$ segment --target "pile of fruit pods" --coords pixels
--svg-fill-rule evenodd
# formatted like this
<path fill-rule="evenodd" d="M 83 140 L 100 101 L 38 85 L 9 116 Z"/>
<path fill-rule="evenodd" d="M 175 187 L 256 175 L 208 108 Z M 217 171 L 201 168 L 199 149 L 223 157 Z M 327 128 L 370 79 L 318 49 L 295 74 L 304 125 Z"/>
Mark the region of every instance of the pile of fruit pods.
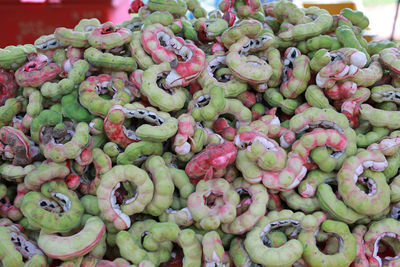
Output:
<path fill-rule="evenodd" d="M 118 25 L 93 19 L 82 19 L 73 29 L 60 27 L 53 34 L 39 37 L 33 44 L 10 46 L 0 49 L 0 177 L 0 259 L 4 267 L 25 266 L 144 266 L 264 266 L 269 267 L 298 266 L 400 266 L 400 110 L 400 48 L 392 41 L 365 41 L 363 32 L 369 24 L 368 18 L 359 11 L 344 8 L 337 16 L 317 7 L 301 8 L 286 0 L 263 4 L 258 0 L 223 0 L 218 9 L 207 14 L 197 0 L 149 0 L 146 5 L 137 0 L 132 3 L 133 18 Z M 184 16 L 189 10 L 196 19 L 189 20 Z"/>

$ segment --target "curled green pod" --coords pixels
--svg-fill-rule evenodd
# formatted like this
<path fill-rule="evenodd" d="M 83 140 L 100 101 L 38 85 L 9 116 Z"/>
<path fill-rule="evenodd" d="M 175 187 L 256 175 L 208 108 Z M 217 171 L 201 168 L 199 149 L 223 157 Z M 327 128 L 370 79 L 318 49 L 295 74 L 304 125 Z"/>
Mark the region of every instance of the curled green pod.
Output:
<path fill-rule="evenodd" d="M 220 68 L 225 67 L 226 69 L 226 55 L 221 52 L 217 52 L 213 55 L 206 56 L 206 66 L 204 71 L 199 75 L 198 81 L 203 88 L 222 87 L 224 92 L 225 97 L 233 97 L 237 96 L 247 90 L 247 84 L 244 82 L 234 77 L 230 77 L 229 81 L 225 81 L 217 78 L 214 72 Z M 279 64 L 274 60 L 274 65 L 270 65 L 273 67 Z M 272 75 L 271 77 L 275 77 L 279 74 L 275 74 L 275 76 Z M 274 55 L 278 56 L 279 53 Z"/>
<path fill-rule="evenodd" d="M 65 164 L 51 162 L 47 164 L 43 163 L 36 168 L 36 169 L 32 171 L 25 177 L 24 182 L 25 185 L 28 189 L 40 191 L 39 190 L 42 184 L 50 180 L 58 178 L 62 179 L 66 177 L 70 172 L 70 171 Z"/>
<path fill-rule="evenodd" d="M 25 195 L 22 204 L 21 209 L 23 213 L 28 219 L 31 224 L 40 228 L 47 233 L 51 234 L 54 233 L 64 233 L 68 232 L 76 227 L 80 224 L 81 217 L 83 214 L 84 210 L 75 192 L 69 190 L 64 182 L 58 182 L 52 181 L 41 185 L 41 193 L 32 191 Z"/>
<path fill-rule="evenodd" d="M 196 191 L 189 196 L 187 204 L 194 220 L 199 223 L 202 229 L 207 230 L 214 230 L 218 228 L 221 223 L 232 223 L 236 216 L 236 206 L 239 202 L 239 195 L 226 180 L 220 178 L 218 179 L 214 179 L 207 181 L 201 180 L 196 187 Z M 212 194 L 211 193 L 222 196 L 223 203 L 217 206 L 209 207 L 204 202 L 204 198 Z"/>
<path fill-rule="evenodd" d="M 162 143 L 157 142 L 145 141 L 141 141 L 139 142 L 133 143 L 129 145 L 125 148 L 124 152 L 119 154 L 117 158 L 117 164 L 125 165 L 130 164 L 138 165 L 148 158 L 149 156 L 154 155 L 161 155 L 163 150 Z"/>
<path fill-rule="evenodd" d="M 21 166 L 15 166 L 11 164 L 3 163 L 0 167 L 0 174 L 1 178 L 5 179 L 5 180 L 13 182 L 18 182 L 16 183 L 22 182 L 24 177 L 31 172 L 36 169 L 36 166 L 32 165 L 27 165 L 23 167 Z"/>
<path fill-rule="evenodd" d="M 154 63 L 151 57 L 144 50 L 141 44 L 141 31 L 139 31 L 133 32 L 133 34 L 132 40 L 129 44 L 129 48 L 132 56 L 134 58 L 141 69 L 145 70 L 154 65 Z"/>
<path fill-rule="evenodd" d="M 197 238 L 195 233 L 193 230 L 189 229 L 185 229 L 181 231 L 181 232 L 178 239 L 179 243 L 181 246 L 183 250 L 185 258 L 185 261 L 183 265 L 185 267 L 193 266 L 197 266 L 201 264 L 202 254 L 202 249 L 201 244 Z"/>
<path fill-rule="evenodd" d="M 285 31 L 281 31 L 278 35 L 280 38 L 286 41 L 299 41 L 304 40 L 310 37 L 316 36 L 330 29 L 333 23 L 333 19 L 327 10 L 316 7 L 310 7 L 304 10 L 305 15 L 310 15 L 317 18 L 310 22 L 294 25 L 293 28 L 289 29 Z"/>
<path fill-rule="evenodd" d="M 176 16 L 183 16 L 186 14 L 187 10 L 187 6 L 186 1 L 182 0 L 172 1 L 168 1 L 168 2 L 161 0 L 151 0 L 147 3 L 148 9 L 154 12 L 157 11 L 167 11 L 172 14 Z"/>
<path fill-rule="evenodd" d="M 315 197 L 303 197 L 294 190 L 290 190 L 292 191 L 281 192 L 280 195 L 290 208 L 297 211 L 301 211 L 307 214 L 311 213 L 320 209 L 319 202 L 317 198 Z"/>
<path fill-rule="evenodd" d="M 88 110 L 81 105 L 78 100 L 78 92 L 75 91 L 70 94 L 63 96 L 61 100 L 62 110 L 63 115 L 66 117 L 78 122 L 90 122 L 93 118 L 94 120 L 95 116 L 91 114 Z"/>
<path fill-rule="evenodd" d="M 325 254 L 319 250 L 316 244 L 314 233 L 318 228 L 317 224 L 314 229 L 310 230 L 302 230 L 299 236 L 299 240 L 301 241 L 304 246 L 304 252 L 303 257 L 308 265 L 315 267 L 320 266 L 348 266 L 354 260 L 356 256 L 357 246 L 356 241 L 350 231 L 348 226 L 345 223 L 331 220 L 326 220 L 321 224 L 321 229 L 329 233 L 333 233 L 339 236 L 340 241 L 340 247 L 339 252 L 332 255 Z"/>
<path fill-rule="evenodd" d="M 54 143 L 50 142 L 46 144 L 43 144 L 43 153 L 46 158 L 50 159 L 55 162 L 62 162 L 68 159 L 76 159 L 89 144 L 90 140 L 89 130 L 89 126 L 85 122 L 81 122 L 76 125 L 74 130 L 74 134 L 72 138 L 67 142 L 63 144 L 59 144 L 55 142 Z"/>
<path fill-rule="evenodd" d="M 159 23 L 164 26 L 168 26 L 172 24 L 173 20 L 173 16 L 167 11 L 155 11 L 145 18 L 144 21 L 143 20 L 145 26 L 157 23 Z"/>
<path fill-rule="evenodd" d="M 15 116 L 20 112 L 22 111 L 24 104 L 22 99 L 16 98 L 11 98 L 7 99 L 4 105 L 0 107 L 0 127 L 6 126 L 9 125 L 13 118 Z"/>
<path fill-rule="evenodd" d="M 358 213 L 370 216 L 378 214 L 384 211 L 390 205 L 390 188 L 386 181 L 386 177 L 381 173 L 376 171 L 382 171 L 387 165 L 385 157 L 377 150 L 366 151 L 364 150 L 351 157 L 347 158 L 344 162 L 337 176 L 339 192 L 344 202 Z M 357 181 L 368 188 L 364 193 L 356 184 Z M 373 165 L 371 166 L 375 172 L 373 172 L 367 169 L 372 160 Z M 350 178 L 350 174 L 354 174 Z"/>
<path fill-rule="evenodd" d="M 141 93 L 148 98 L 150 103 L 154 106 L 159 108 L 161 111 L 168 112 L 176 110 L 180 110 L 184 105 L 186 100 L 186 94 L 184 88 L 180 87 L 171 89 L 171 93 L 169 93 L 163 89 L 158 86 L 157 82 L 159 77 L 163 73 L 172 71 L 170 64 L 164 61 L 163 63 L 149 67 L 143 74 L 142 79 Z"/>
<path fill-rule="evenodd" d="M 162 157 L 158 156 L 152 156 L 147 159 L 145 163 L 145 167 L 151 175 L 153 181 L 154 187 L 154 194 L 152 200 L 148 203 L 146 207 L 145 212 L 155 216 L 161 215 L 164 210 L 170 206 L 172 199 L 174 189 L 174 185 L 169 170 L 164 161 Z"/>
<path fill-rule="evenodd" d="M 372 41 L 368 42 L 367 50 L 370 55 L 371 56 L 375 54 L 377 54 L 382 50 L 386 48 L 395 47 L 397 47 L 396 46 L 395 42 L 388 40 L 378 40 L 376 41 Z"/>
<path fill-rule="evenodd" d="M 38 240 L 38 245 L 46 255 L 52 258 L 64 260 L 72 259 L 78 256 L 84 255 L 91 251 L 101 240 L 102 236 L 106 229 L 104 224 L 102 220 L 98 217 L 93 216 L 87 220 L 83 229 L 74 235 L 68 236 L 59 236 L 55 234 L 47 234 L 41 230 Z M 76 245 L 74 247 L 68 246 L 71 242 Z"/>
<path fill-rule="evenodd" d="M 399 201 L 400 201 L 400 176 L 396 176 L 392 181 L 390 184 L 390 190 L 391 194 L 390 195 L 391 203 L 395 203 Z"/>
<path fill-rule="evenodd" d="M 159 245 L 163 243 L 163 242 L 170 241 L 172 242 L 177 240 L 181 231 L 178 225 L 174 223 L 170 222 L 166 222 L 162 223 L 158 223 L 152 224 L 148 231 L 148 234 L 144 237 L 143 242 L 143 247 L 148 250 L 151 251 L 155 251 L 160 249 Z"/>
<path fill-rule="evenodd" d="M 307 103 L 311 106 L 319 108 L 332 108 L 334 107 L 330 106 L 329 100 L 325 95 L 321 88 L 315 85 L 311 85 L 309 86 L 308 86 L 305 92 L 305 97 L 307 101 Z"/>
<path fill-rule="evenodd" d="M 152 200 L 154 190 L 153 185 L 149 177 L 145 171 L 133 165 L 122 165 L 114 167 L 109 171 L 102 175 L 100 183 L 97 189 L 98 203 L 99 208 L 106 219 L 114 224 L 115 228 L 121 230 L 129 228 L 131 223 L 129 216 L 143 211 L 148 203 Z M 131 187 L 137 189 L 132 191 L 134 192 L 123 195 L 124 201 L 120 204 L 118 204 L 114 193 L 119 188 L 124 185 L 124 182 L 129 183 Z"/>
<path fill-rule="evenodd" d="M 334 218 L 349 224 L 355 223 L 355 222 L 364 218 L 365 216 L 358 213 L 349 207 L 342 201 L 338 199 L 329 184 L 320 184 L 317 189 L 317 197 L 320 205 L 322 209 L 330 214 Z"/>
<path fill-rule="evenodd" d="M 299 184 L 298 191 L 303 197 L 314 197 L 317 190 L 317 188 L 320 184 L 335 181 L 336 177 L 336 173 L 333 172 L 327 173 L 317 169 L 318 170 L 313 170 L 307 173 L 307 175 L 305 179 Z"/>
<path fill-rule="evenodd" d="M 201 91 L 198 92 L 193 95 L 192 105 L 194 106 L 191 113 L 192 117 L 197 121 L 209 121 L 215 119 L 218 113 L 224 109 L 226 104 L 226 100 L 224 96 L 224 92 L 222 87 L 213 87 L 209 92 L 205 92 Z"/>
<path fill-rule="evenodd" d="M 368 104 L 362 104 L 360 107 L 360 118 L 369 121 L 369 122 L 372 126 L 379 127 L 385 127 L 389 129 L 396 129 L 400 128 L 400 124 L 399 122 L 400 112 L 398 111 L 388 111 L 377 109 Z"/>
<path fill-rule="evenodd" d="M 25 44 L 27 45 L 10 46 L 0 49 L 0 68 L 6 69 L 10 69 L 14 70 L 18 69 L 21 65 L 27 61 L 27 55 L 31 53 L 36 53 L 36 49 L 34 45 L 30 44 Z"/>
<path fill-rule="evenodd" d="M 223 42 L 225 46 L 229 49 L 231 45 L 235 43 L 244 36 L 246 36 L 249 38 L 255 38 L 259 35 L 262 30 L 262 25 L 259 21 L 255 20 L 243 20 L 231 27 L 225 31 L 224 32 L 221 37 Z"/>
<path fill-rule="evenodd" d="M 62 117 L 61 113 L 51 110 L 43 110 L 37 117 L 33 119 L 31 125 L 30 130 L 31 136 L 34 141 L 39 144 L 40 142 L 40 131 L 41 131 L 43 127 L 50 126 L 54 126 L 62 122 Z"/>
<path fill-rule="evenodd" d="M 343 47 L 347 47 L 354 48 L 362 52 L 366 55 L 368 61 L 370 57 L 367 51 L 364 47 L 362 47 L 355 34 L 352 28 L 346 25 L 341 25 L 343 26 L 339 26 L 336 30 L 336 36 L 340 43 L 342 43 Z"/>
<path fill-rule="evenodd" d="M 93 47 L 89 47 L 91 48 L 86 49 L 84 53 L 84 58 L 91 64 L 96 67 L 114 70 L 117 71 L 124 71 L 131 72 L 137 69 L 137 63 L 132 57 L 128 57 L 116 56 L 110 53 L 104 53 Z"/>
<path fill-rule="evenodd" d="M 97 76 L 91 76 L 81 83 L 79 87 L 79 100 L 82 106 L 84 106 L 91 113 L 105 118 L 110 108 L 115 105 L 123 105 L 130 102 L 130 97 L 128 93 L 124 90 L 125 84 L 122 80 L 118 79 L 114 79 L 109 75 L 104 74 Z M 112 98 L 110 99 L 101 96 L 102 93 L 112 93 Z"/>
<path fill-rule="evenodd" d="M 98 206 L 98 200 L 96 196 L 92 195 L 86 195 L 82 197 L 81 196 L 80 201 L 84 209 L 85 213 L 87 213 L 94 216 L 98 216 L 100 214 L 100 210 Z"/>
<path fill-rule="evenodd" d="M 156 251 L 147 251 L 143 246 L 142 241 L 142 237 L 146 236 L 149 230 L 153 225 L 158 223 L 156 221 L 149 219 L 141 221 L 136 221 L 128 231 L 120 231 L 116 236 L 116 243 L 119 249 L 120 255 L 124 258 L 130 261 L 135 264 L 138 264 L 144 260 L 148 260 L 158 266 L 162 262 L 166 262 L 170 257 L 170 253 L 172 249 L 172 243 L 169 241 L 159 244 L 159 249 Z"/>
<path fill-rule="evenodd" d="M 202 240 L 203 254 L 204 260 L 206 264 L 222 264 L 227 261 L 226 257 L 227 255 L 222 244 L 222 242 L 218 232 L 214 231 L 209 231 L 203 236 Z"/>
<path fill-rule="evenodd" d="M 185 171 L 171 166 L 169 169 L 173 183 L 174 183 L 175 187 L 179 189 L 179 194 L 181 198 L 187 199 L 189 195 L 195 191 L 195 187 L 191 182 L 190 184 L 189 178 Z"/>
<path fill-rule="evenodd" d="M 283 95 L 280 92 L 278 88 L 269 88 L 264 94 L 264 100 L 270 105 L 274 107 L 279 107 L 286 114 L 290 115 L 294 114 L 295 109 L 299 106 L 301 102 L 300 99 L 285 99 Z"/>
<path fill-rule="evenodd" d="M 313 71 L 318 72 L 324 67 L 330 63 L 331 62 L 331 58 L 329 53 L 327 49 L 318 49 L 320 50 L 316 51 L 314 55 L 310 61 L 310 67 Z"/>
<path fill-rule="evenodd" d="M 258 221 L 265 213 L 267 204 L 269 200 L 268 195 L 264 186 L 253 184 L 255 185 L 250 184 L 242 178 L 236 178 L 233 183 L 233 186 L 238 194 L 244 197 L 243 201 L 240 202 L 237 207 L 237 216 L 233 222 L 228 224 L 222 224 L 222 228 L 225 233 L 240 234 L 250 230 Z"/>
<path fill-rule="evenodd" d="M 28 115 L 32 118 L 33 118 L 39 115 L 43 108 L 43 97 L 39 91 L 33 88 L 29 87 L 25 87 L 23 93 L 24 96 L 29 98 L 29 102 L 26 108 L 26 111 Z"/>
<path fill-rule="evenodd" d="M 380 86 L 376 86 L 371 89 L 371 99 L 378 103 L 387 102 L 393 102 L 397 104 L 400 104 L 400 88 L 396 88 L 388 84 L 385 84 Z"/>
<path fill-rule="evenodd" d="M 368 132 L 364 134 L 362 133 L 357 133 L 357 146 L 360 147 L 366 147 L 373 143 L 378 142 L 380 139 L 389 134 L 389 129 L 388 129 L 384 127 L 372 127 L 371 131 Z"/>
<path fill-rule="evenodd" d="M 369 19 L 360 11 L 356 10 L 353 10 L 349 8 L 345 8 L 341 10 L 340 13 L 342 15 L 351 21 L 352 24 L 360 28 L 360 29 L 364 29 L 368 27 L 369 23 Z"/>
<path fill-rule="evenodd" d="M 292 233 L 294 237 L 296 236 L 301 227 L 304 216 L 304 214 L 300 212 L 294 213 L 289 210 L 283 210 L 279 212 L 272 211 L 267 214 L 267 216 L 262 218 L 258 223 L 246 236 L 244 243 L 246 250 L 248 253 L 251 260 L 256 263 L 266 266 L 290 266 L 302 256 L 303 252 L 303 246 L 301 242 L 296 239 L 292 239 L 279 248 L 275 248 L 267 246 L 268 240 L 265 235 L 282 224 L 282 226 L 293 226 L 294 229 Z"/>

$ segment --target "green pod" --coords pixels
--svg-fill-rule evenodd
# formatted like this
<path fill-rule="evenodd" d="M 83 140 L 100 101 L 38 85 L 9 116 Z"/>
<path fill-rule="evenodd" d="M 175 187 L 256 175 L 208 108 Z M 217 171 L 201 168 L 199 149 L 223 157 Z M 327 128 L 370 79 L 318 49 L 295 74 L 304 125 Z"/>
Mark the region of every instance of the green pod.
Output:
<path fill-rule="evenodd" d="M 296 239 L 292 239 L 279 248 L 268 247 L 263 244 L 264 235 L 270 232 L 274 226 L 279 226 L 279 222 L 287 220 L 301 224 L 305 214 L 299 212 L 295 213 L 289 210 L 283 210 L 279 212 L 272 211 L 267 214 L 267 216 L 262 218 L 259 222 L 256 227 L 251 230 L 246 236 L 244 243 L 246 250 L 248 253 L 251 260 L 256 263 L 266 266 L 276 267 L 281 266 L 290 266 L 302 256 L 303 252 L 303 246 L 301 242 Z"/>
<path fill-rule="evenodd" d="M 319 202 L 317 198 L 315 197 L 310 197 L 306 198 L 295 192 L 295 190 L 290 190 L 292 191 L 281 192 L 280 195 L 291 209 L 298 211 L 299 210 L 307 214 L 311 213 L 320 209 Z"/>
<path fill-rule="evenodd" d="M 277 107 L 281 108 L 282 112 L 283 112 L 288 115 L 293 115 L 295 111 L 295 110 L 301 103 L 300 99 L 285 99 L 281 93 L 280 92 L 278 88 L 269 88 L 264 94 L 264 99 L 267 103 L 273 107 Z"/>
<path fill-rule="evenodd" d="M 137 69 L 137 63 L 132 57 L 128 57 L 116 56 L 110 53 L 104 53 L 93 47 L 89 47 L 91 48 L 86 49 L 84 53 L 84 58 L 91 64 L 96 67 L 114 70 L 115 71 L 124 71 L 131 72 Z"/>
<path fill-rule="evenodd" d="M 13 118 L 15 116 L 20 112 L 22 111 L 24 104 L 22 100 L 17 98 L 10 98 L 8 99 L 7 99 L 4 105 L 0 107 L 0 128 L 4 126 L 5 126 L 9 125 Z"/>
<path fill-rule="evenodd" d="M 145 163 L 145 167 L 151 174 L 154 186 L 154 192 L 153 199 L 148 203 L 146 207 L 145 212 L 154 216 L 158 216 L 162 214 L 163 211 L 171 205 L 174 188 L 174 185 L 168 168 L 165 164 L 165 162 L 162 157 L 158 156 L 152 156 L 147 159 Z"/>
<path fill-rule="evenodd" d="M 117 156 L 117 164 L 125 165 L 130 164 L 138 165 L 140 164 L 151 155 L 161 155 L 163 151 L 162 143 L 157 142 L 145 141 L 141 141 L 139 142 L 133 143 L 129 145 L 125 148 L 125 151 Z"/>
<path fill-rule="evenodd" d="M 31 136 L 34 141 L 39 144 L 40 142 L 40 132 L 43 126 L 54 126 L 62 122 L 62 117 L 61 113 L 55 111 L 49 110 L 43 110 L 37 117 L 33 119 L 31 125 L 30 130 Z"/>
<path fill-rule="evenodd" d="M 32 191 L 25 195 L 22 203 L 21 210 L 28 219 L 30 223 L 41 228 L 45 232 L 50 234 L 55 233 L 64 233 L 68 232 L 76 227 L 80 224 L 81 217 L 83 214 L 84 210 L 75 192 L 68 190 L 67 185 L 63 182 L 58 182 L 52 181 L 41 185 L 41 193 Z M 56 212 L 60 207 L 63 212 Z"/>
<path fill-rule="evenodd" d="M 186 100 L 186 96 L 185 89 L 181 87 L 172 89 L 173 93 L 174 94 L 170 94 L 158 86 L 157 83 L 158 76 L 160 73 L 167 72 L 171 71 L 171 67 L 169 63 L 164 62 L 158 65 L 153 65 L 143 72 L 141 88 L 141 93 L 148 98 L 149 102 L 154 106 L 159 108 L 161 111 L 168 112 L 182 109 L 184 105 Z"/>
<path fill-rule="evenodd" d="M 144 50 L 141 44 L 141 32 L 139 31 L 135 31 L 137 32 L 133 32 L 133 36 L 132 40 L 129 44 L 129 48 L 132 56 L 134 58 L 141 69 L 145 70 L 154 65 L 154 63 L 151 57 Z"/>
<path fill-rule="evenodd" d="M 361 45 L 356 36 L 353 30 L 353 29 L 346 25 L 342 25 L 344 26 L 339 26 L 336 30 L 336 34 L 337 38 L 339 41 L 343 46 L 343 47 L 347 47 L 354 48 L 364 53 L 369 61 L 370 57 L 366 49 Z"/>
<path fill-rule="evenodd" d="M 307 103 L 311 106 L 319 108 L 332 108 L 334 107 L 330 106 L 329 100 L 325 95 L 321 88 L 315 85 L 311 85 L 309 86 L 308 86 L 305 93 L 305 97 L 307 101 Z"/>
<path fill-rule="evenodd" d="M 372 130 L 365 134 L 359 133 L 358 132 L 356 137 L 357 141 L 357 146 L 361 148 L 367 147 L 368 146 L 373 143 L 377 142 L 389 134 L 389 129 L 382 127 L 372 127 Z"/>
<path fill-rule="evenodd" d="M 105 231 L 105 226 L 102 220 L 98 217 L 95 216 L 88 219 L 83 229 L 74 235 L 70 236 L 60 236 L 52 234 L 47 234 L 41 230 L 38 240 L 38 245 L 47 255 L 51 255 L 51 257 L 56 259 L 67 260 L 72 259 L 78 256 L 84 255 L 91 251 L 96 244 L 101 241 L 101 237 Z M 67 244 L 76 244 L 72 247 Z"/>
<path fill-rule="evenodd" d="M 349 8 L 345 8 L 341 10 L 340 13 L 342 15 L 351 21 L 352 24 L 360 28 L 360 29 L 364 29 L 368 27 L 369 23 L 369 19 L 360 11 L 356 10 L 353 10 Z"/>
<path fill-rule="evenodd" d="M 359 220 L 364 218 L 364 215 L 359 214 L 350 208 L 342 201 L 337 198 L 330 185 L 326 184 L 319 184 L 317 191 L 317 197 L 320 205 L 322 209 L 330 214 L 334 218 L 344 222 L 348 224 L 352 224 Z"/>
<path fill-rule="evenodd" d="M 0 68 L 5 69 L 10 69 L 15 70 L 17 69 L 23 64 L 27 61 L 27 55 L 32 53 L 36 53 L 37 52 L 35 46 L 31 44 L 25 44 L 27 45 L 10 46 L 0 49 Z"/>
<path fill-rule="evenodd" d="M 333 233 L 339 236 L 341 240 L 341 248 L 338 253 L 331 255 L 327 255 L 320 251 L 316 244 L 314 233 L 316 229 L 311 230 L 302 230 L 299 236 L 299 240 L 303 243 L 304 249 L 303 257 L 306 262 L 309 266 L 316 267 L 321 267 L 325 266 L 329 267 L 344 266 L 349 266 L 351 262 L 355 259 L 357 250 L 357 246 L 356 241 L 350 231 L 348 226 L 345 223 L 331 220 L 326 220 L 321 224 L 321 229 L 329 233 Z"/>
<path fill-rule="evenodd" d="M 142 242 L 142 236 L 146 235 L 146 234 L 153 225 L 158 223 L 156 221 L 149 219 L 147 220 L 139 221 L 135 222 L 129 230 L 129 232 L 125 231 L 120 231 L 116 236 L 116 243 L 119 249 L 120 255 L 124 258 L 130 261 L 135 264 L 138 264 L 144 260 L 148 260 L 158 266 L 162 262 L 168 261 L 170 257 L 170 253 L 172 249 L 172 243 L 169 241 L 160 244 L 160 249 L 156 251 L 148 251 L 143 247 Z"/>
<path fill-rule="evenodd" d="M 90 122 L 93 118 L 94 120 L 95 116 L 91 114 L 88 110 L 81 105 L 78 100 L 78 93 L 75 91 L 70 94 L 63 96 L 61 100 L 62 110 L 63 115 L 66 117 L 78 122 Z"/>

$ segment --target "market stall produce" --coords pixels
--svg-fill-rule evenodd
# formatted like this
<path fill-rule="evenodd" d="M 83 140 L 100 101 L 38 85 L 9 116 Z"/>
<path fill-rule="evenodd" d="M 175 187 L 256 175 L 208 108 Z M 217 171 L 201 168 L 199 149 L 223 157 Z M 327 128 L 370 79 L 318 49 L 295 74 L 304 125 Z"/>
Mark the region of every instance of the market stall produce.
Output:
<path fill-rule="evenodd" d="M 392 41 L 365 41 L 363 31 L 369 24 L 368 18 L 358 11 L 344 9 L 337 16 L 317 7 L 301 8 L 286 0 L 262 4 L 258 1 L 223 0 L 217 10 L 207 13 L 196 0 L 149 0 L 147 5 L 135 0 L 130 9 L 134 16 L 120 25 L 84 18 L 72 29 L 60 27 L 51 35 L 42 36 L 33 44 L 10 46 L 0 49 L 0 155 L 0 259 L 3 266 L 268 266 L 400 266 L 400 110 L 400 45 Z M 191 11 L 196 19 L 189 20 L 183 15 Z"/>

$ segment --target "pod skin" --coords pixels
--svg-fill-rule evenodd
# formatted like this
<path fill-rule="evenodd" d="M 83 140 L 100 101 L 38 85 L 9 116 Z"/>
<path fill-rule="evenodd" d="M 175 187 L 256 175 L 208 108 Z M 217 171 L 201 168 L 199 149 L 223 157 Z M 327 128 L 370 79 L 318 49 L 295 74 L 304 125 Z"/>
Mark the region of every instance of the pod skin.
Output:
<path fill-rule="evenodd" d="M 79 256 L 87 254 L 91 250 L 97 245 L 106 229 L 106 228 L 102 220 L 98 217 L 92 217 L 87 220 L 83 229 L 79 232 L 74 235 L 64 237 L 53 234 L 45 234 L 42 230 L 38 239 L 38 245 L 46 255 L 52 258 L 63 260 L 69 260 Z M 71 246 L 72 243 L 76 246 Z"/>

